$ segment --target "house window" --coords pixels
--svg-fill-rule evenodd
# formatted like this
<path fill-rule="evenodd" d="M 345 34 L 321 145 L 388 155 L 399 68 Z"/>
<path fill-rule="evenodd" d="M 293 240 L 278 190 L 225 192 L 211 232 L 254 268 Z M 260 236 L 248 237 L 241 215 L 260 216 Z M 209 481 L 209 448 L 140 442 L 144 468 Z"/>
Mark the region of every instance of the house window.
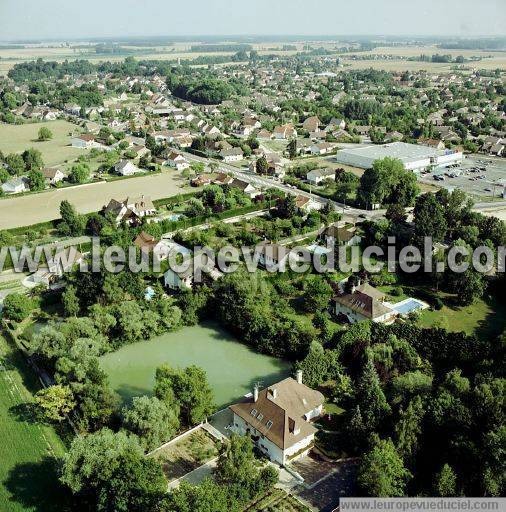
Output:
<path fill-rule="evenodd" d="M 266 424 L 266 428 L 269 429 L 272 427 L 273 423 L 270 419 Z"/>
<path fill-rule="evenodd" d="M 250 414 L 255 417 L 257 413 L 257 410 L 256 409 L 252 409 Z"/>
<path fill-rule="evenodd" d="M 261 414 L 258 414 L 257 418 L 260 422 L 263 418 L 263 414 L 259 413 Z"/>

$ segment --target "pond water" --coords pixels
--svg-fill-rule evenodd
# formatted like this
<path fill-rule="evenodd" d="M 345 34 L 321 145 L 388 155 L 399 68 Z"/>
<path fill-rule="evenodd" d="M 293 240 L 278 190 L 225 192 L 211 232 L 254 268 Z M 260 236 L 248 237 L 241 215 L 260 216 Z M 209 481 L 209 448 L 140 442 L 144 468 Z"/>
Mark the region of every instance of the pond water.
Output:
<path fill-rule="evenodd" d="M 150 340 L 125 346 L 115 352 L 107 354 L 101 358 L 101 366 L 108 375 L 112 388 L 120 395 L 124 402 L 128 402 L 132 397 L 151 393 L 154 383 L 155 368 L 165 363 L 175 367 L 185 367 L 193 364 L 202 367 L 207 373 L 209 382 L 214 392 L 216 406 L 220 407 L 230 404 L 252 390 L 255 383 L 259 382 L 262 388 L 282 379 L 290 374 L 291 365 L 278 359 L 256 353 L 215 324 L 208 323 L 184 328 L 176 332 L 168 333 Z"/>

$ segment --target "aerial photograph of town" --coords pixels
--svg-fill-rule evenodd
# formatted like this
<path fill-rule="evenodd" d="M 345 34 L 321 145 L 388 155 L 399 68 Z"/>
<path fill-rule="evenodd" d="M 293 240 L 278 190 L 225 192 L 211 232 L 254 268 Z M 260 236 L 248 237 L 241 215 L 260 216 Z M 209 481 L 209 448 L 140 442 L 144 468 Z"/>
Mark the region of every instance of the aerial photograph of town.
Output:
<path fill-rule="evenodd" d="M 506 0 L 365 0 L 361 2 L 281 0 L 198 0 L 186 5 L 167 0 L 87 0 L 0 0 L 0 512 L 319 512 L 387 510 L 506 510 Z"/>

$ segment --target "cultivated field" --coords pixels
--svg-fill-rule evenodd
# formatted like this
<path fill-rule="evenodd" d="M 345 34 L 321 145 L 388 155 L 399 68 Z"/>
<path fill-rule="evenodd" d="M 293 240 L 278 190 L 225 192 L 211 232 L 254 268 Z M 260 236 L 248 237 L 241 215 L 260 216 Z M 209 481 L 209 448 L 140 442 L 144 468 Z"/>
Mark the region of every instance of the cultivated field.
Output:
<path fill-rule="evenodd" d="M 157 174 L 108 182 L 102 182 L 66 188 L 48 190 L 44 192 L 17 197 L 0 199 L 0 229 L 5 229 L 30 225 L 53 220 L 59 218 L 59 208 L 62 201 L 67 200 L 73 204 L 81 214 L 100 210 L 112 198 L 123 200 L 128 196 L 139 196 L 144 194 L 154 200 L 169 197 L 184 192 L 182 180 L 169 171 L 165 171 Z"/>
<path fill-rule="evenodd" d="M 53 61 L 62 62 L 66 60 L 85 59 L 95 63 L 106 61 L 122 61 L 128 54 L 97 54 L 93 47 L 85 48 L 33 46 L 28 48 L 0 49 L 0 76 L 5 75 L 17 63 L 30 61 L 40 58 Z M 176 59 L 189 60 L 202 56 L 221 56 L 232 55 L 236 52 L 190 52 L 191 45 L 201 45 L 199 41 L 194 42 L 176 43 L 172 45 L 149 45 L 149 47 L 141 47 L 129 46 L 124 48 L 136 51 L 133 56 L 140 59 L 159 60 L 172 60 Z M 297 52 L 291 51 L 285 51 L 281 49 L 284 43 L 275 42 L 256 44 L 251 46 L 261 54 L 289 55 Z M 302 49 L 302 44 L 297 44 L 298 50 Z"/>
<path fill-rule="evenodd" d="M 65 160 L 77 158 L 83 151 L 70 146 L 71 133 L 80 133 L 82 130 L 76 125 L 63 120 L 40 123 L 32 123 L 20 125 L 14 125 L 0 124 L 0 149 L 5 155 L 11 153 L 19 153 L 27 149 L 32 147 L 39 150 L 42 154 L 43 159 L 46 166 L 51 166 L 62 164 Z M 38 130 L 43 126 L 49 128 L 53 134 L 53 138 L 48 141 L 38 142 Z"/>
<path fill-rule="evenodd" d="M 0 335 L 0 429 L 2 436 L 0 447 L 0 508 L 1 512 L 50 511 L 62 511 L 62 505 L 57 498 L 55 467 L 55 456 L 60 457 L 65 451 L 62 443 L 52 428 L 34 423 L 29 405 L 33 399 L 29 390 L 36 388 L 36 381 L 22 356 L 8 345 L 5 339 Z"/>

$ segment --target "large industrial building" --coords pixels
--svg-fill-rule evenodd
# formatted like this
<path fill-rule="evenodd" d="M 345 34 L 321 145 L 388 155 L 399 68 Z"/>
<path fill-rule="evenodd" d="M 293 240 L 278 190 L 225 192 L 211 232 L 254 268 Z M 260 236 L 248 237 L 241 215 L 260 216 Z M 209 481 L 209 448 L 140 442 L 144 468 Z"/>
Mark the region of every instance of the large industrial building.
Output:
<path fill-rule="evenodd" d="M 430 147 L 399 142 L 395 142 L 386 144 L 366 146 L 349 149 L 345 149 L 337 152 L 336 157 L 336 162 L 354 167 L 365 169 L 371 168 L 375 160 L 382 159 L 386 157 L 396 158 L 402 161 L 406 169 L 416 172 L 437 167 L 442 167 L 461 162 L 463 158 L 462 152 L 451 150 L 440 150 Z"/>

